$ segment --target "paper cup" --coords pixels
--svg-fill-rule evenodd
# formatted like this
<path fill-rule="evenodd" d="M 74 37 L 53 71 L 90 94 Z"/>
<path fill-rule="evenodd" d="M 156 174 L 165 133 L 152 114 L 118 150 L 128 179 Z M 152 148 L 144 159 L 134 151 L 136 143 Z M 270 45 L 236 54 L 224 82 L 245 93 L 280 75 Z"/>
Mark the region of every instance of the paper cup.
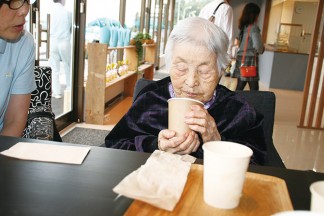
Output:
<path fill-rule="evenodd" d="M 246 172 L 249 164 L 250 158 L 254 152 L 248 147 L 237 143 L 222 141 L 211 141 L 203 144 L 204 158 L 204 175 L 203 173 L 204 201 L 210 206 L 223 209 L 232 209 L 238 207 L 242 191 Z"/>
<path fill-rule="evenodd" d="M 188 125 L 184 122 L 185 120 L 185 114 L 190 111 L 191 111 L 191 105 L 199 105 L 203 106 L 203 103 L 197 100 L 192 99 L 188 98 L 172 98 L 168 100 L 168 129 L 176 132 L 176 136 L 181 135 L 189 131 L 190 131 L 190 129 Z"/>
<path fill-rule="evenodd" d="M 324 213 L 324 181 L 318 181 L 316 182 L 315 182 L 310 185 L 311 197 L 311 208 L 310 206 L 311 211 Z"/>

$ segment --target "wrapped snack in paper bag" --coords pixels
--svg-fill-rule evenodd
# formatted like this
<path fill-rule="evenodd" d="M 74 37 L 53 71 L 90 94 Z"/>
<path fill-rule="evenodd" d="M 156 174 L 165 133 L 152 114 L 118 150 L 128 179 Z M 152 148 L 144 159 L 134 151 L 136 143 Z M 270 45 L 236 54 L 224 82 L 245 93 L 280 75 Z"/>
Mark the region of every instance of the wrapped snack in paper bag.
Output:
<path fill-rule="evenodd" d="M 173 210 L 180 198 L 187 180 L 188 172 L 189 174 L 191 163 L 195 162 L 195 158 L 189 155 L 181 155 L 173 154 L 162 151 L 155 150 L 145 164 L 125 177 L 113 190 L 116 193 L 134 199 L 140 200 L 155 206 L 169 211 Z"/>

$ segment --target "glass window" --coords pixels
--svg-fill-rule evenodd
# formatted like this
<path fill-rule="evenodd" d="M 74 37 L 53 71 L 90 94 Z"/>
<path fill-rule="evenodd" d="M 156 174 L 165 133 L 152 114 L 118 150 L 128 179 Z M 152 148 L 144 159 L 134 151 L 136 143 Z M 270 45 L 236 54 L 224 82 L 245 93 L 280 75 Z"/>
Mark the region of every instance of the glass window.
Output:
<path fill-rule="evenodd" d="M 87 1 L 86 24 L 86 43 L 91 42 L 94 40 L 99 40 L 100 38 L 100 25 L 103 25 L 107 20 L 112 21 L 110 20 L 117 21 L 118 23 L 119 17 L 119 11 L 120 3 L 119 1 L 111 0 L 104 0 L 106 1 L 98 0 L 90 0 L 92 1 Z"/>
<path fill-rule="evenodd" d="M 49 66 L 52 70 L 52 108 L 55 115 L 56 119 L 61 117 L 73 110 L 73 70 L 74 57 L 73 53 L 74 45 L 74 38 L 75 30 L 73 26 L 74 21 L 74 12 L 75 1 L 68 1 L 60 3 L 55 3 L 51 0 L 43 0 L 39 2 L 39 14 L 35 14 L 34 34 L 36 43 L 36 59 L 39 59 L 39 66 Z M 63 21 L 65 25 L 60 25 Z M 37 6 L 35 2 L 33 6 Z M 67 18 L 61 20 L 60 18 Z M 60 15 L 64 14 L 64 16 L 60 16 Z M 54 16 L 58 14 L 59 16 Z"/>
<path fill-rule="evenodd" d="M 140 26 L 141 8 L 141 4 L 142 0 L 128 0 L 126 1 L 125 20 L 125 26 L 131 30 L 131 38 L 133 38 L 140 30 Z"/>
<path fill-rule="evenodd" d="M 178 21 L 179 21 L 188 17 L 194 17 L 199 15 L 200 11 L 203 7 L 204 6 L 210 2 L 210 0 L 199 0 L 201 1 L 193 0 L 176 0 L 175 4 L 174 17 L 174 21 L 175 19 L 174 25 L 176 25 Z"/>
<path fill-rule="evenodd" d="M 152 0 L 151 4 L 150 17 L 150 28 L 149 32 L 152 36 L 155 41 L 157 41 L 157 37 L 158 23 L 159 5 L 159 0 Z"/>
<path fill-rule="evenodd" d="M 110 0 L 100 1 L 102 0 L 90 0 L 92 1 L 87 1 L 86 22 L 85 45 L 85 46 L 89 43 L 95 41 L 100 41 L 100 28 L 105 25 L 113 23 L 117 25 L 119 22 L 119 13 L 120 1 Z M 84 79 L 86 83 L 88 72 L 88 68 L 87 53 L 85 59 Z M 111 41 L 106 41 L 109 43 Z"/>

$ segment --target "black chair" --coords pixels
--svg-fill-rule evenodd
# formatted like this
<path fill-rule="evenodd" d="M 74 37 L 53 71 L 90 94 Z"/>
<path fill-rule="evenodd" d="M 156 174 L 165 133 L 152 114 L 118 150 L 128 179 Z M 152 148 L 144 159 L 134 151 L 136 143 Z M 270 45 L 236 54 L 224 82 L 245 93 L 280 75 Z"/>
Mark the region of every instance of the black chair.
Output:
<path fill-rule="evenodd" d="M 155 82 L 154 80 L 150 80 L 143 78 L 141 78 L 137 80 L 134 87 L 133 99 L 133 103 L 135 101 L 137 97 L 141 94 L 141 92 L 144 88 L 150 84 L 154 84 Z"/>
<path fill-rule="evenodd" d="M 50 140 L 62 142 L 61 137 L 56 127 L 55 120 L 55 116 L 52 111 L 51 102 L 51 76 L 52 72 L 50 67 L 45 67 L 35 66 L 34 74 L 37 88 L 32 92 L 31 96 L 30 107 L 29 107 L 27 123 L 23 133 L 23 138 L 39 139 L 46 140 Z"/>
<path fill-rule="evenodd" d="M 272 166 L 281 167 L 285 168 L 285 166 L 273 143 L 273 138 L 272 140 L 275 113 L 275 109 L 276 99 L 274 92 L 264 91 L 235 91 L 240 95 L 246 99 L 256 110 L 264 116 L 263 126 L 265 137 L 267 148 L 267 160 L 265 165 Z"/>
<path fill-rule="evenodd" d="M 267 159 L 265 165 L 270 166 L 281 167 L 285 168 L 285 166 L 273 143 L 273 138 L 272 140 L 274 122 L 275 108 L 276 98 L 274 92 L 264 91 L 237 91 L 237 93 L 243 97 L 259 112 L 264 116 L 264 121 L 263 125 L 265 136 L 267 148 Z M 155 81 L 142 78 L 136 81 L 133 98 L 133 103 L 142 92 L 146 92 L 144 88 L 150 84 L 154 84 Z"/>

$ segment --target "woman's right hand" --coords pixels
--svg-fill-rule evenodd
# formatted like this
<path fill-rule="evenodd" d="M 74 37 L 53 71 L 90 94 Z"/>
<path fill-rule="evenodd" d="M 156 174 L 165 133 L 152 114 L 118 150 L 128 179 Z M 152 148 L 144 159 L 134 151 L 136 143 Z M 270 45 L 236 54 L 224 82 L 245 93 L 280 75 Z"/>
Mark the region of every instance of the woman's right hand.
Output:
<path fill-rule="evenodd" d="M 198 136 L 196 132 L 192 131 L 188 132 L 183 135 L 176 137 L 176 133 L 173 131 L 166 129 L 162 130 L 161 130 L 158 136 L 158 148 L 163 151 L 184 155 L 185 154 L 189 154 L 192 152 L 196 152 L 200 144 Z"/>

